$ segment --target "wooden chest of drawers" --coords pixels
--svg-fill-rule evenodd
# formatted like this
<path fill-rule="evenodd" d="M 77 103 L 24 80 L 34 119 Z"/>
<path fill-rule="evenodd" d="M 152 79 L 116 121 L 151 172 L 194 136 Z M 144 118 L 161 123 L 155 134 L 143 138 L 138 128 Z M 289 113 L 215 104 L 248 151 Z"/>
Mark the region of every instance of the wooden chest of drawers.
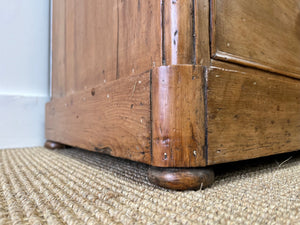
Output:
<path fill-rule="evenodd" d="M 53 53 L 52 98 L 46 107 L 46 147 L 59 147 L 59 143 L 145 163 L 150 165 L 149 180 L 162 186 L 175 189 L 194 189 L 211 184 L 213 179 L 212 165 L 298 150 L 300 146 L 300 2 L 296 0 L 279 1 L 267 0 L 240 1 L 208 0 L 94 0 L 85 1 L 53 0 Z"/>

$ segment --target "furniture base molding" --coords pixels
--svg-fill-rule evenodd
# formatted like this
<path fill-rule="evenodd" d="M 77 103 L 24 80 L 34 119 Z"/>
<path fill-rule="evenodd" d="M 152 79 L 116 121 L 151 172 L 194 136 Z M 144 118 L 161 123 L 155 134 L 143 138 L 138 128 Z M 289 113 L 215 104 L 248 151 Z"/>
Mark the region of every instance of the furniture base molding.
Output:
<path fill-rule="evenodd" d="M 47 140 L 44 145 L 44 147 L 51 150 L 58 149 L 62 149 L 66 148 L 66 145 L 53 141 L 49 140 Z"/>
<path fill-rule="evenodd" d="M 168 168 L 154 167 L 150 167 L 148 171 L 148 178 L 150 182 L 161 187 L 168 189 L 176 190 L 180 191 L 189 190 L 197 190 L 205 188 L 210 186 L 214 181 L 214 173 L 213 169 L 209 167 L 203 168 Z"/>

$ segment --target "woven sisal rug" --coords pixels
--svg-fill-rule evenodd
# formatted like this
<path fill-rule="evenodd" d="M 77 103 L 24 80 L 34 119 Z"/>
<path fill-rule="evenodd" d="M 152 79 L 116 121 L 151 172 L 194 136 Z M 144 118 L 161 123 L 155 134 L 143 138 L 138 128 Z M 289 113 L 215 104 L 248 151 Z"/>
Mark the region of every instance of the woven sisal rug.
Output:
<path fill-rule="evenodd" d="M 52 151 L 39 147 L 34 148 L 0 150 L 0 224 L 28 224 L 32 225 L 43 224 L 188 224 L 300 224 L 300 152 L 224 165 L 216 167 L 216 181 L 212 187 L 201 191 L 175 192 L 158 188 L 148 182 L 146 177 L 147 165 L 140 164 L 78 149 L 69 149 Z"/>

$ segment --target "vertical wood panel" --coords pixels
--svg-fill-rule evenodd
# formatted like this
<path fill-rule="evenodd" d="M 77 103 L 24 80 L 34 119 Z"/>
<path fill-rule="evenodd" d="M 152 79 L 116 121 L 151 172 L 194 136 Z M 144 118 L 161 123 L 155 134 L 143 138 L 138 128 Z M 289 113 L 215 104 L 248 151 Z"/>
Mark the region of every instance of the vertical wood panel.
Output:
<path fill-rule="evenodd" d="M 85 89 L 93 87 L 97 84 L 102 84 L 116 79 L 117 57 L 117 0 L 106 1 L 96 0 L 83 1 L 79 0 L 53 0 L 53 75 L 52 79 L 53 93 L 53 97 L 62 97 L 76 92 Z"/>
<path fill-rule="evenodd" d="M 209 13 L 210 9 L 209 0 L 194 0 L 195 2 L 195 44 L 196 64 L 198 65 L 209 66 L 210 64 L 210 39 L 209 28 L 210 22 Z"/>
<path fill-rule="evenodd" d="M 66 0 L 53 0 L 53 23 L 52 30 L 53 28 L 52 39 L 52 47 L 53 45 L 52 54 L 52 94 L 53 98 L 62 97 L 65 93 L 65 65 L 66 67 L 65 61 L 66 57 L 65 46 L 65 42 L 66 36 L 65 32 L 66 16 L 65 12 L 66 8 Z"/>
<path fill-rule="evenodd" d="M 146 0 L 131 0 L 123 1 L 119 0 L 118 9 L 118 25 L 119 29 L 118 38 L 119 39 L 118 46 L 118 72 L 117 76 L 120 77 L 128 76 L 141 73 L 150 69 L 161 65 L 162 58 L 161 57 L 161 8 L 160 1 Z"/>
<path fill-rule="evenodd" d="M 70 52 L 68 55 L 71 70 L 69 72 L 68 76 L 72 77 L 75 82 L 73 88 L 76 91 L 92 87 L 96 84 L 102 84 L 116 79 L 117 45 L 117 0 L 106 1 L 96 0 L 84 1 L 79 0 L 75 1 L 70 1 L 70 12 L 73 11 L 73 17 L 68 18 L 69 25 L 75 27 L 69 29 L 68 38 L 71 47 L 73 45 L 74 52 L 70 47 Z M 71 5 L 74 5 L 74 10 L 72 10 Z M 74 42 L 72 45 L 72 39 Z"/>
<path fill-rule="evenodd" d="M 66 85 L 65 95 L 71 94 L 75 92 L 76 88 L 76 82 L 75 73 L 76 69 L 75 56 L 76 56 L 75 49 L 75 42 L 76 38 L 75 31 L 75 24 L 76 16 L 75 18 L 76 13 L 75 0 L 65 0 L 66 2 L 66 25 L 65 29 L 66 37 L 65 45 L 66 53 L 66 72 L 65 77 L 66 81 Z"/>
<path fill-rule="evenodd" d="M 53 82 L 55 95 L 60 97 L 74 93 L 81 90 L 86 89 L 123 77 L 139 74 L 161 65 L 161 6 L 159 1 L 142 1 L 130 0 L 126 1 L 116 0 L 107 1 L 97 0 L 82 1 L 80 0 L 67 0 L 61 1 L 55 0 L 54 14 L 53 45 L 53 55 L 54 61 Z"/>

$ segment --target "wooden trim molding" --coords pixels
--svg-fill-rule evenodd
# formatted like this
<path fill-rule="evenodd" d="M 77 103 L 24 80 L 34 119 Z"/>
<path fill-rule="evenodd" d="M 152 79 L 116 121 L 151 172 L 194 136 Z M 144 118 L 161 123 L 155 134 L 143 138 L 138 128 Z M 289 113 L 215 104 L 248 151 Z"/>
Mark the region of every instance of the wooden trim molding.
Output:
<path fill-rule="evenodd" d="M 242 65 L 249 67 L 256 68 L 263 70 L 267 72 L 271 72 L 276 73 L 290 77 L 299 79 L 300 77 L 300 75 L 286 70 L 281 70 L 268 65 L 266 63 L 262 64 L 263 63 L 256 62 L 250 59 L 246 59 L 245 57 L 240 57 L 236 55 L 233 55 L 229 53 L 220 51 L 221 50 L 215 50 L 217 51 L 213 53 L 212 58 L 214 59 L 237 64 Z"/>

